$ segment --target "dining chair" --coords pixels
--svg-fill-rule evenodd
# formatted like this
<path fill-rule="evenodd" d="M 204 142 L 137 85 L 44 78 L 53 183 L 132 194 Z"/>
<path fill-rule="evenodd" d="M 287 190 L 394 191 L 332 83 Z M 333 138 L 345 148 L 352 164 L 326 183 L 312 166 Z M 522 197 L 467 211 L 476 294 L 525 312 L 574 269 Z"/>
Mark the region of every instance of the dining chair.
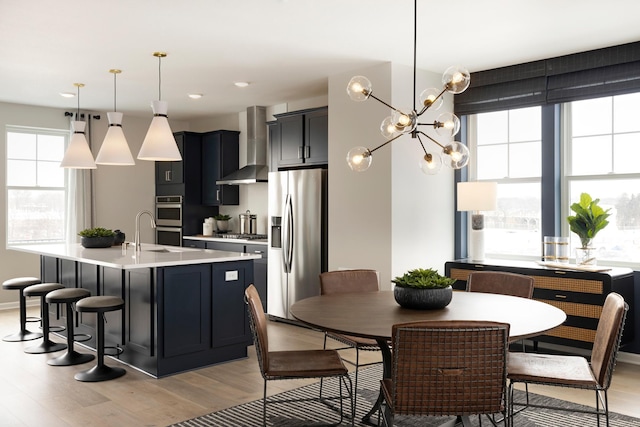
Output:
<path fill-rule="evenodd" d="M 472 292 L 478 292 L 498 294 L 514 296 L 532 299 L 534 287 L 534 280 L 532 277 L 520 274 L 506 272 L 492 271 L 474 271 L 469 274 L 467 281 L 467 291 Z"/>
<path fill-rule="evenodd" d="M 258 293 L 254 285 L 250 285 L 245 291 L 245 298 L 248 305 L 249 318 L 259 365 L 264 382 L 263 389 L 263 402 L 262 425 L 266 426 L 266 411 L 267 403 L 281 403 L 320 400 L 314 397 L 290 399 L 267 399 L 267 381 L 275 380 L 311 378 L 339 378 L 339 384 L 340 425 L 344 418 L 344 408 L 343 385 L 346 389 L 350 405 L 349 417 L 352 425 L 354 421 L 353 390 L 352 383 L 347 370 L 336 350 L 304 350 L 270 351 L 267 329 L 268 322 Z"/>
<path fill-rule="evenodd" d="M 507 347 L 510 325 L 505 323 L 482 321 L 424 321 L 392 325 L 393 356 L 391 377 L 380 380 L 383 399 L 382 417 L 385 425 L 392 426 L 395 416 L 459 416 L 467 424 L 469 415 L 493 414 L 502 413 L 502 425 L 507 425 L 508 399 L 506 383 Z"/>
<path fill-rule="evenodd" d="M 338 270 L 320 273 L 320 289 L 321 295 L 326 295 L 344 293 L 373 292 L 379 291 L 378 274 L 375 270 L 363 269 L 354 269 L 350 270 Z M 355 349 L 355 362 L 341 355 L 343 361 L 355 367 L 354 384 L 354 407 L 356 406 L 358 379 L 358 368 L 382 363 L 382 360 L 360 364 L 360 351 L 380 351 L 380 347 L 375 340 L 330 332 L 325 332 L 323 348 L 327 349 L 327 338 L 332 339 L 344 345 L 344 347 L 333 348 L 338 351 Z M 322 398 L 323 383 L 321 380 L 320 389 L 320 397 Z"/>
<path fill-rule="evenodd" d="M 534 285 L 534 279 L 526 275 L 506 272 L 492 271 L 474 271 L 469 274 L 467 281 L 467 292 L 477 292 L 499 294 L 519 297 L 531 299 L 533 297 Z M 525 340 L 522 340 L 522 352 L 526 350 Z M 536 342 L 533 347 L 537 349 Z"/>
<path fill-rule="evenodd" d="M 515 384 L 519 383 L 558 386 L 594 390 L 596 397 L 595 410 L 579 410 L 574 408 L 570 409 L 530 403 L 528 393 L 525 402 L 518 402 L 514 404 L 525 408 L 534 407 L 597 414 L 597 425 L 600 426 L 600 416 L 604 415 L 606 419 L 606 425 L 609 426 L 609 412 L 607 391 L 610 385 L 624 327 L 628 306 L 621 295 L 613 292 L 607 295 L 598 323 L 591 355 L 590 362 L 585 357 L 568 355 L 552 355 L 532 353 L 510 353 L 508 363 L 509 396 L 512 402 L 510 417 L 513 426 L 513 393 Z"/>

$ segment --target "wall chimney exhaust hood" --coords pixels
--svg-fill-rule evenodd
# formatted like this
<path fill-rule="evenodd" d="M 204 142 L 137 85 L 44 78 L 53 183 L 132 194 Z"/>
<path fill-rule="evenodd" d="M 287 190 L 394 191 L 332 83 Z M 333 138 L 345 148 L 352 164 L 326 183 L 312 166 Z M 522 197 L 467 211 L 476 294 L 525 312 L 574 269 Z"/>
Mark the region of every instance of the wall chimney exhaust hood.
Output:
<path fill-rule="evenodd" d="M 240 169 L 216 181 L 216 184 L 229 184 L 233 185 L 244 184 L 249 184 L 268 181 L 267 148 L 266 107 L 258 106 L 247 107 L 247 164 Z"/>

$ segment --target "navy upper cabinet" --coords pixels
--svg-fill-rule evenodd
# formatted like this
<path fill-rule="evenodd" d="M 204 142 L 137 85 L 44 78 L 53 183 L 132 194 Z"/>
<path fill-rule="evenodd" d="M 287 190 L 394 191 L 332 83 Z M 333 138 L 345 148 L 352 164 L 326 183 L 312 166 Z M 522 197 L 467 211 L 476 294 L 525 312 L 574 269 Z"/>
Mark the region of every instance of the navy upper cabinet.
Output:
<path fill-rule="evenodd" d="M 279 114 L 275 115 L 277 121 L 269 123 L 269 129 L 271 149 L 271 170 L 284 169 L 302 166 L 325 166 L 328 162 L 328 107 Z"/>
<path fill-rule="evenodd" d="M 181 161 L 155 161 L 156 177 L 156 195 L 164 196 L 171 195 L 182 195 L 185 203 L 192 204 L 201 204 L 201 142 L 202 138 L 200 133 L 181 131 L 173 134 L 182 157 Z"/>
<path fill-rule="evenodd" d="M 216 181 L 229 174 L 239 169 L 239 132 L 235 131 L 219 130 L 202 134 L 202 201 L 203 205 L 211 206 L 228 205 L 239 205 L 239 189 L 238 185 L 217 185 Z"/>
<path fill-rule="evenodd" d="M 183 165 L 183 161 L 158 161 L 156 164 L 156 185 L 160 185 L 179 184 L 184 182 L 183 171 L 184 173 Z M 184 160 L 184 153 L 185 133 L 176 133 L 174 136 L 176 143 Z"/>

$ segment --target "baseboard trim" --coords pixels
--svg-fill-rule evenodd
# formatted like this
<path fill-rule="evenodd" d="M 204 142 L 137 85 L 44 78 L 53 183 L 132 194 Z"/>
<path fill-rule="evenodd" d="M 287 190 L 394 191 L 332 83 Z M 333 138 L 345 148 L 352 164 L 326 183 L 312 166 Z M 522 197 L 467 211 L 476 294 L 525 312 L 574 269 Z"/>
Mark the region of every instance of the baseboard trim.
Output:
<path fill-rule="evenodd" d="M 19 309 L 19 301 L 14 301 L 16 302 L 0 303 L 0 311 L 2 310 L 6 310 Z M 28 299 L 26 302 L 26 306 L 29 307 L 38 307 L 40 302 L 39 301 L 39 297 L 38 299 L 34 299 L 30 301 Z"/>

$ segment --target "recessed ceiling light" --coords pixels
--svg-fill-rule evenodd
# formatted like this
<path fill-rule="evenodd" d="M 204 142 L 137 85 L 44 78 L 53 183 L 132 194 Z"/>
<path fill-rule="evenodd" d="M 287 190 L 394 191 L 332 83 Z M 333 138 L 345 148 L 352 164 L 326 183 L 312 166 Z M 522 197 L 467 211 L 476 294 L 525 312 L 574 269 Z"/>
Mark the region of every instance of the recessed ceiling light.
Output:
<path fill-rule="evenodd" d="M 188 96 L 189 98 L 194 99 L 199 99 L 203 97 L 203 94 L 197 93 L 189 93 Z"/>
<path fill-rule="evenodd" d="M 74 93 L 68 92 L 62 92 L 61 91 L 60 96 L 67 98 L 72 98 L 76 96 Z"/>
<path fill-rule="evenodd" d="M 234 85 L 238 87 L 243 88 L 249 86 L 250 83 L 249 82 L 245 82 L 239 81 L 241 82 L 234 82 Z"/>

